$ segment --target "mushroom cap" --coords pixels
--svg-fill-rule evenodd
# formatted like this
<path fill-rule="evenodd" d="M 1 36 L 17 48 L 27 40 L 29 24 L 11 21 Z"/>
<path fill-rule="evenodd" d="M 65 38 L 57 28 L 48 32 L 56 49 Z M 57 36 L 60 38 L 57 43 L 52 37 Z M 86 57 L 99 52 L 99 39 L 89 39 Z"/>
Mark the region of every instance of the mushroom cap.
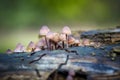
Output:
<path fill-rule="evenodd" d="M 36 47 L 34 51 L 35 52 L 42 50 L 38 47 Z"/>
<path fill-rule="evenodd" d="M 23 52 L 21 50 L 22 44 L 20 43 L 19 42 L 14 50 L 14 52 Z"/>
<path fill-rule="evenodd" d="M 78 44 L 81 42 L 77 39 L 75 39 L 75 43 Z"/>
<path fill-rule="evenodd" d="M 68 36 L 68 44 L 74 44 L 75 40 L 75 38 L 71 36 Z"/>
<path fill-rule="evenodd" d="M 59 42 L 60 41 L 59 34 L 60 33 L 54 33 L 54 36 L 52 40 L 55 42 Z"/>
<path fill-rule="evenodd" d="M 65 41 L 66 39 L 66 35 L 64 34 L 60 34 L 59 38 L 60 38 L 61 41 Z"/>
<path fill-rule="evenodd" d="M 42 26 L 40 30 L 39 35 L 45 36 L 50 30 L 47 26 Z"/>
<path fill-rule="evenodd" d="M 11 48 L 10 50 L 9 48 L 6 52 L 7 54 L 11 54 L 12 52 Z"/>
<path fill-rule="evenodd" d="M 90 45 L 90 40 L 88 39 L 84 39 L 83 41 L 83 45 L 88 45 L 86 46 Z"/>
<path fill-rule="evenodd" d="M 39 47 L 46 46 L 45 38 L 40 39 L 36 44 L 36 47 Z"/>
<path fill-rule="evenodd" d="M 35 47 L 35 43 L 31 41 L 28 45 L 27 48 L 28 49 L 34 49 Z"/>
<path fill-rule="evenodd" d="M 71 29 L 67 26 L 65 26 L 62 30 L 63 35 L 64 34 L 71 35 Z"/>
<path fill-rule="evenodd" d="M 54 35 L 54 33 L 50 31 L 49 31 L 46 36 L 46 38 L 51 39 L 53 39 Z"/>
<path fill-rule="evenodd" d="M 25 46 L 22 45 L 21 47 L 21 51 L 24 52 L 26 51 Z"/>
<path fill-rule="evenodd" d="M 46 38 L 47 38 L 55 42 L 61 41 L 60 40 L 59 35 L 60 37 L 59 33 L 49 32 L 48 32 L 46 36 Z"/>

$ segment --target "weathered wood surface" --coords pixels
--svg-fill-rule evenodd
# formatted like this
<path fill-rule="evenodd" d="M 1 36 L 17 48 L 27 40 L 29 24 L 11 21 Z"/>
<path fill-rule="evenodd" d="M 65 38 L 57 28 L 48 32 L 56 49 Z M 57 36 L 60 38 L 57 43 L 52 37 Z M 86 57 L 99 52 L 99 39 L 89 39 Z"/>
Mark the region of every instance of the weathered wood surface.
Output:
<path fill-rule="evenodd" d="M 73 47 L 68 49 L 69 51 L 64 50 L 60 50 L 48 51 L 46 50 L 37 52 L 34 54 L 30 56 L 30 53 L 22 53 L 4 54 L 0 54 L 0 80 L 9 80 L 9 78 L 11 78 L 17 80 L 27 79 L 31 80 L 38 79 L 45 80 L 50 74 L 52 72 L 56 69 L 58 68 L 59 64 L 64 63 L 66 60 L 67 55 L 69 55 L 69 58 L 67 62 L 67 65 L 63 65 L 60 69 L 63 69 L 68 70 L 71 68 L 72 68 L 77 71 L 77 70 L 81 70 L 87 73 L 92 76 L 94 75 L 92 74 L 108 74 L 112 76 L 115 73 L 120 71 L 120 56 L 115 57 L 115 60 L 113 61 L 112 62 L 111 57 L 107 56 L 107 55 L 111 53 L 111 52 L 115 46 L 120 46 L 120 44 L 115 44 L 113 45 L 104 46 L 99 48 L 98 48 L 82 46 L 83 47 Z M 42 55 L 43 55 L 40 60 L 39 61 L 39 57 Z M 75 55 L 77 54 L 73 52 L 77 52 L 79 55 Z M 94 52 L 95 54 L 93 55 L 92 53 Z M 36 60 L 37 61 L 35 61 L 32 60 Z M 118 73 L 117 77 L 119 75 Z"/>
<path fill-rule="evenodd" d="M 114 28 L 116 29 L 102 30 L 95 30 L 84 32 L 81 34 L 81 38 L 86 38 L 91 40 L 95 42 L 105 43 L 109 44 L 113 43 L 120 42 L 120 28 Z"/>

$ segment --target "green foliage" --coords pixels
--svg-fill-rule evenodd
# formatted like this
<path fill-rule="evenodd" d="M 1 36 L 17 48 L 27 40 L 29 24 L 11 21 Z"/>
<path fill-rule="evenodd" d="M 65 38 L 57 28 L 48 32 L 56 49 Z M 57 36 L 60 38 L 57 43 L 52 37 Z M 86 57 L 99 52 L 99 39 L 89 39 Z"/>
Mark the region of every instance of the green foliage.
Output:
<path fill-rule="evenodd" d="M 103 23 L 119 22 L 120 20 L 120 15 L 119 5 L 120 1 L 118 0 L 81 0 L 1 0 L 0 3 L 0 26 L 6 28 L 10 27 L 15 28 L 23 26 L 25 27 L 34 26 L 38 26 L 44 24 L 52 24 L 64 22 L 68 23 L 81 22 L 88 22 Z"/>

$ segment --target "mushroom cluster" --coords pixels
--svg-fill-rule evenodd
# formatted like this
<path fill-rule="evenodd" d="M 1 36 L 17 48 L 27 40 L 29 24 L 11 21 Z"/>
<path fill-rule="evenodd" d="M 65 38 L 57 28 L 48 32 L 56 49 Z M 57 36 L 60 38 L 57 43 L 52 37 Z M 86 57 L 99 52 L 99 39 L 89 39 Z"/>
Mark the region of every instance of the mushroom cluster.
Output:
<path fill-rule="evenodd" d="M 47 50 L 51 50 L 62 49 L 67 48 L 73 46 L 78 46 L 87 45 L 91 44 L 89 42 L 89 40 L 85 40 L 81 42 L 80 39 L 76 39 L 72 34 L 71 30 L 68 26 L 64 26 L 62 30 L 61 29 L 61 33 L 53 32 L 46 26 L 42 26 L 40 29 L 39 34 L 39 41 L 35 42 L 31 41 L 26 48 L 20 43 L 18 43 L 16 47 L 13 51 L 9 49 L 5 52 L 7 53 L 20 52 L 34 52 L 47 49 Z"/>

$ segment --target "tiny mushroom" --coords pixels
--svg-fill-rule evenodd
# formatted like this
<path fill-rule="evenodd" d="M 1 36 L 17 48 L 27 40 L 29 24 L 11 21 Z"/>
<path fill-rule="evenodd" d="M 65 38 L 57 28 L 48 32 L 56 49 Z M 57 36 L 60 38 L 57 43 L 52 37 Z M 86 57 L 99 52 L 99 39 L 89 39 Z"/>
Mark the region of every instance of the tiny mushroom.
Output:
<path fill-rule="evenodd" d="M 90 45 L 90 40 L 88 39 L 83 39 L 83 43 L 82 41 L 83 45 L 88 46 Z"/>
<path fill-rule="evenodd" d="M 22 45 L 21 47 L 21 51 L 24 52 L 26 51 L 25 46 Z"/>
<path fill-rule="evenodd" d="M 36 44 L 36 47 L 39 47 L 41 49 L 45 49 L 46 47 L 46 45 L 45 38 L 40 39 Z"/>
<path fill-rule="evenodd" d="M 76 38 L 74 42 L 75 46 L 80 46 L 81 44 L 79 40 L 77 39 Z"/>
<path fill-rule="evenodd" d="M 62 33 L 66 35 L 66 39 L 67 47 L 68 49 L 68 35 L 71 35 L 71 31 L 69 27 L 68 26 L 64 26 L 63 30 L 62 28 Z"/>
<path fill-rule="evenodd" d="M 59 34 L 57 33 L 51 32 L 47 32 L 49 33 L 45 36 L 49 39 L 50 50 L 51 48 L 51 43 L 53 43 L 56 50 L 59 40 L 60 42 Z"/>
<path fill-rule="evenodd" d="M 64 48 L 65 47 L 64 43 L 66 40 L 66 35 L 62 33 L 62 35 L 61 33 L 59 37 L 62 42 L 62 47 Z"/>
<path fill-rule="evenodd" d="M 38 47 L 36 47 L 34 51 L 35 52 L 42 50 Z"/>
<path fill-rule="evenodd" d="M 55 45 L 55 49 L 57 49 L 58 45 L 58 44 L 60 41 L 59 33 L 54 33 L 54 35 L 53 40 Z"/>
<path fill-rule="evenodd" d="M 11 54 L 12 52 L 11 48 L 10 50 L 9 48 L 6 52 L 7 54 Z"/>
<path fill-rule="evenodd" d="M 23 45 L 20 43 L 19 42 L 14 50 L 14 52 L 22 52 L 21 48 L 22 48 Z"/>
<path fill-rule="evenodd" d="M 48 38 L 49 43 L 49 47 L 50 51 L 52 48 L 51 44 L 52 46 L 52 41 L 54 37 L 54 33 L 50 31 L 49 31 L 46 36 L 47 40 Z"/>
<path fill-rule="evenodd" d="M 51 30 L 46 26 L 42 26 L 39 33 L 39 38 L 40 36 L 45 37 L 45 39 L 47 47 L 48 49 L 48 45 L 46 37 L 47 33 Z"/>
<path fill-rule="evenodd" d="M 29 52 L 33 52 L 35 48 L 35 43 L 31 41 L 28 45 L 27 48 L 28 53 Z"/>
<path fill-rule="evenodd" d="M 68 36 L 68 46 L 71 45 L 72 46 L 74 44 L 75 40 L 75 38 L 71 36 Z"/>

